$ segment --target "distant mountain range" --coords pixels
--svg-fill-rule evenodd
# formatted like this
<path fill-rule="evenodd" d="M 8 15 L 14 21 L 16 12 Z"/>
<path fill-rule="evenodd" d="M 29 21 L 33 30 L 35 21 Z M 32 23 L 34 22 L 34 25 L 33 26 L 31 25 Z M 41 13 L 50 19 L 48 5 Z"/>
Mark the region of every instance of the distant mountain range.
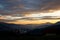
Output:
<path fill-rule="evenodd" d="M 33 30 L 28 32 L 27 34 L 30 35 L 44 35 L 49 34 L 53 34 L 52 37 L 55 33 L 55 35 L 60 35 L 60 22 L 57 22 L 57 23 L 49 25 L 50 26 L 46 25 L 45 24 L 46 27 L 41 28 L 37 28 Z M 41 25 L 41 27 L 42 27 L 42 26 Z"/>
<path fill-rule="evenodd" d="M 0 23 L 0 31 L 9 31 L 13 30 L 11 31 L 18 30 L 24 33 L 25 32 L 38 28 L 42 28 L 47 27 L 53 24 L 49 23 L 38 25 L 40 24 L 36 25 L 38 24 L 32 25 L 34 24 L 24 25 L 12 24 L 1 22 Z"/>
<path fill-rule="evenodd" d="M 47 32 L 51 32 L 49 31 L 53 32 L 57 32 L 55 31 L 60 30 L 60 22 L 58 22 L 54 24 L 49 23 L 38 25 L 34 24 L 36 25 L 30 25 L 32 24 L 26 25 L 22 25 L 12 24 L 0 22 L 0 31 L 10 31 L 17 32 L 15 31 L 19 32 L 18 31 L 21 33 L 26 33 L 31 34 L 29 33 L 34 34 L 40 34 L 42 32 L 46 33 Z"/>
<path fill-rule="evenodd" d="M 39 25 L 35 25 L 37 24 L 33 25 L 29 24 L 30 25 L 22 25 L 12 24 L 1 22 L 0 23 L 0 40 L 1 38 L 4 39 L 18 39 L 16 40 L 20 39 L 18 40 L 23 39 L 30 39 L 28 38 L 35 39 L 39 39 L 41 40 L 46 39 L 50 39 L 52 38 L 57 39 L 55 38 L 59 39 L 58 38 L 60 39 L 60 22 L 54 23 L 56 24 L 47 23 Z"/>

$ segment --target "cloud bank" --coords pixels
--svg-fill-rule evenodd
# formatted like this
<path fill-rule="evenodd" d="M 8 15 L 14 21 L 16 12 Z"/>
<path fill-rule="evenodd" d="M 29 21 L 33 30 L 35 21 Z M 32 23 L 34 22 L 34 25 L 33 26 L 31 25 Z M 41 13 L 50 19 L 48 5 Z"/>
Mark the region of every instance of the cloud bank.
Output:
<path fill-rule="evenodd" d="M 35 11 L 40 11 L 44 12 L 42 11 L 55 10 L 59 10 L 60 8 L 60 0 L 0 0 L 0 14 L 12 14 L 13 12 L 13 14 L 17 13 L 22 14 L 22 12 Z"/>

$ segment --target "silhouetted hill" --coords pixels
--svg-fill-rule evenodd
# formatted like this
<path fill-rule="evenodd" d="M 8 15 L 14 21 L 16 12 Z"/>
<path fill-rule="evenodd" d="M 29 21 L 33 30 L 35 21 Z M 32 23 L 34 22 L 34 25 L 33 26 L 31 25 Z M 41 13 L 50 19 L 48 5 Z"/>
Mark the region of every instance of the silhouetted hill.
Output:
<path fill-rule="evenodd" d="M 59 35 L 60 35 L 60 22 L 58 22 L 54 24 L 51 24 L 51 23 L 41 24 L 41 25 L 17 25 L 17 24 L 9 24 L 9 23 L 3 23 L 3 22 L 0 22 L 0 37 L 2 37 L 3 38 L 4 35 L 4 39 L 7 36 L 7 37 L 12 38 L 13 37 L 15 39 L 17 38 L 17 39 L 21 39 L 22 38 L 22 39 L 24 38 L 24 39 L 27 39 L 27 38 L 37 38 L 37 39 L 41 39 L 41 38 L 43 39 L 48 37 L 48 40 L 51 36 L 53 38 L 55 37 L 56 38 L 56 35 L 57 37 L 59 36 L 60 37 Z M 36 37 L 38 35 L 39 37 Z M 31 26 L 33 26 L 31 27 Z M 27 28 L 27 27 L 29 27 Z M 32 36 L 32 35 L 34 35 Z M 33 28 L 32 27 L 33 27 Z M 35 28 L 34 27 L 35 27 Z M 32 28 L 32 29 L 31 28 Z M 34 28 L 34 29 L 33 28 Z M 31 30 L 30 30 L 31 29 Z M 27 31 L 27 32 L 26 31 Z M 1 36 L 2 35 L 2 36 Z M 8 36 L 7 35 L 8 35 Z M 57 36 L 58 35 L 58 36 Z M 27 36 L 27 37 L 26 37 Z"/>
<path fill-rule="evenodd" d="M 45 27 L 41 28 L 38 28 L 28 32 L 27 34 L 30 35 L 44 35 L 48 33 L 53 33 L 57 34 L 55 33 L 60 34 L 60 22 L 57 22 L 57 23 L 50 25 L 47 26 L 46 24 Z"/>
<path fill-rule="evenodd" d="M 24 31 L 29 31 L 31 29 L 25 28 L 27 26 L 23 25 L 12 24 L 0 22 L 0 31 L 14 31 L 12 32 L 20 30 L 19 31 L 22 33 L 26 32 Z"/>
<path fill-rule="evenodd" d="M 40 26 L 39 24 L 37 25 L 38 24 L 32 25 L 33 24 L 25 25 L 13 24 L 6 23 L 2 22 L 0 22 L 0 31 L 17 31 L 15 30 L 19 31 L 18 30 L 22 33 L 32 30 L 39 28 L 42 28 L 47 27 L 53 24 L 50 23 L 42 24 Z"/>

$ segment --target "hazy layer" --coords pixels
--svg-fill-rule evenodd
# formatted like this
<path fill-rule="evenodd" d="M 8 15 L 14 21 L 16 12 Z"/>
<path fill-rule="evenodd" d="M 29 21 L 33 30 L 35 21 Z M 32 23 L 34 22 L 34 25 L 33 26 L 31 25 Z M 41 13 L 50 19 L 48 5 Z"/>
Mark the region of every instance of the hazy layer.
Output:
<path fill-rule="evenodd" d="M 51 23 L 55 23 L 59 21 L 60 21 L 60 19 L 43 19 L 41 20 L 19 20 L 12 22 L 6 22 L 8 23 L 19 24 L 40 24 L 50 22 Z"/>

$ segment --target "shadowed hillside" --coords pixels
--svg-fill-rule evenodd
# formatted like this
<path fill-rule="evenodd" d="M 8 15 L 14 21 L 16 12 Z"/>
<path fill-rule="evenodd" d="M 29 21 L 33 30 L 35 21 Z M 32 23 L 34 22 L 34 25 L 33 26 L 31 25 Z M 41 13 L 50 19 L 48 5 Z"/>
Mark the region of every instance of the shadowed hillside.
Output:
<path fill-rule="evenodd" d="M 8 24 L 8 23 L 3 23 L 3 22 L 0 22 L 0 37 L 7 39 L 8 38 L 8 39 L 17 39 L 17 40 L 20 40 L 20 39 L 29 39 L 30 38 L 30 39 L 35 39 L 36 38 L 36 39 L 41 39 L 42 40 L 42 39 L 49 39 L 49 38 L 54 38 L 55 39 L 55 38 L 59 38 L 60 37 L 60 22 L 58 22 L 54 24 L 46 23 L 46 24 L 38 25 L 36 26 L 34 25 L 35 28 L 34 29 L 33 28 L 31 29 L 30 26 L 33 26 L 33 25 L 30 25 L 30 26 L 29 25 L 17 25 L 17 24 Z M 29 28 L 25 28 L 25 27 L 29 27 Z M 29 28 L 30 28 L 30 29 Z M 27 31 L 27 32 L 26 31 Z M 6 37 L 7 36 L 7 37 Z M 57 36 L 57 37 L 56 37 Z"/>

